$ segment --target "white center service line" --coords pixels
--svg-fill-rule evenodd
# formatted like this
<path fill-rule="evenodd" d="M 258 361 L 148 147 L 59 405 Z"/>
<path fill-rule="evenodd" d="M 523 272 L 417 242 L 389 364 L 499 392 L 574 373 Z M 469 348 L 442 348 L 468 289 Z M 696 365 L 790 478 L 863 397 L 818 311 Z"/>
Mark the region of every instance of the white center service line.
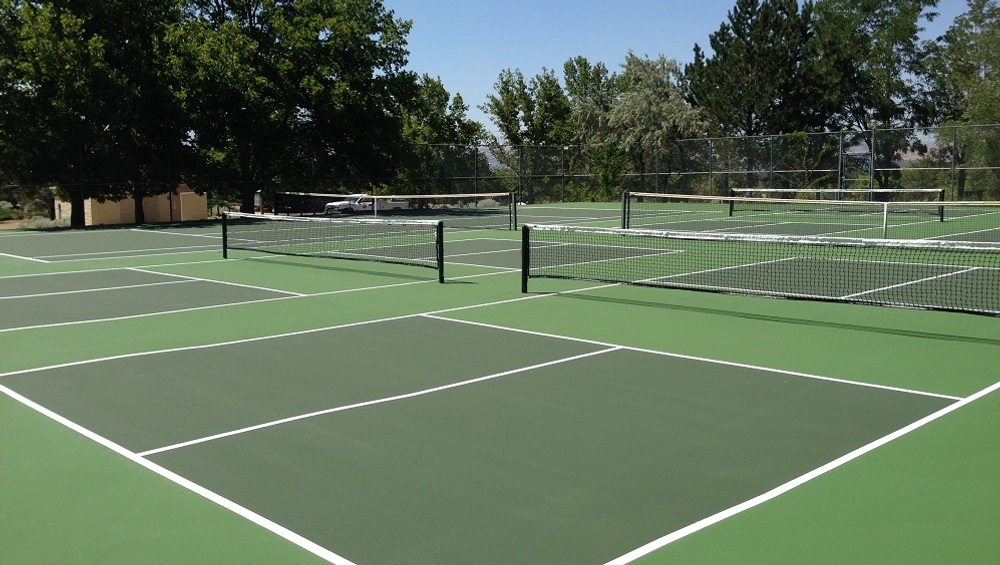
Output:
<path fill-rule="evenodd" d="M 505 371 L 472 379 L 398 395 L 303 414 L 217 434 L 162 447 L 137 453 L 141 458 L 172 450 L 195 445 L 276 426 L 319 416 L 408 399 L 504 377 L 537 369 L 560 364 L 620 350 L 620 347 L 610 347 L 605 349 Z"/>

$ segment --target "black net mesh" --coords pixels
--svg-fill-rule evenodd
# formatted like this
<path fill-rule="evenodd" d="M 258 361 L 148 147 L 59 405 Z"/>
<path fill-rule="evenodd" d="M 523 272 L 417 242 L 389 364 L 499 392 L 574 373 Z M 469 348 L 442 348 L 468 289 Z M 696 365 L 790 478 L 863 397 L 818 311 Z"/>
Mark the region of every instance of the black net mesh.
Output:
<path fill-rule="evenodd" d="M 443 272 L 443 245 L 440 221 L 411 220 L 339 219 L 228 213 L 224 217 L 224 249 L 229 250 L 236 249 L 287 255 L 323 257 L 395 263 L 431 267 Z"/>
<path fill-rule="evenodd" d="M 951 310 L 1000 315 L 1000 245 L 988 243 L 706 233 L 698 233 L 528 225 L 523 228 L 524 267 L 522 284 L 526 292 L 529 277 L 563 278 L 779 297 Z"/>

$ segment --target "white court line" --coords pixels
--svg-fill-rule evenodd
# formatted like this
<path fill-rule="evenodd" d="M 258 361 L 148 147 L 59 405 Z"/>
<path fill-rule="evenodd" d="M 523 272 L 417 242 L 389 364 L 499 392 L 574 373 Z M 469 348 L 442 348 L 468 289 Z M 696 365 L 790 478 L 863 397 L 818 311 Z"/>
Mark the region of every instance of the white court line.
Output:
<path fill-rule="evenodd" d="M 446 264 L 455 266 L 480 268 L 496 270 L 502 272 L 519 272 L 522 270 L 518 267 L 504 267 L 492 265 L 485 265 L 477 263 L 461 262 L 446 262 Z M 447 280 L 459 280 L 467 277 L 451 277 Z M 498 273 L 490 273 L 493 274 L 500 274 Z"/>
<path fill-rule="evenodd" d="M 760 495 L 677 530 L 608 562 L 604 565 L 624 565 L 651 553 L 671 543 L 773 499 L 866 454 L 965 406 L 987 395 L 1000 390 L 1000 381 L 934 413 L 849 453 Z"/>
<path fill-rule="evenodd" d="M 164 248 L 126 250 L 71 254 L 66 254 L 42 256 L 46 259 L 56 259 L 68 261 L 88 261 L 117 259 L 140 258 L 153 256 L 179 254 L 184 253 L 202 253 L 210 251 L 220 252 L 219 245 L 203 245 L 201 246 L 193 246 Z M 156 252 L 158 249 L 162 249 L 164 252 Z M 147 251 L 151 253 L 143 253 Z"/>
<path fill-rule="evenodd" d="M 901 283 L 863 291 L 856 293 L 840 297 L 840 299 L 847 299 L 854 298 L 882 291 L 909 286 L 962 274 L 979 270 L 979 267 L 971 267 L 961 270 L 908 281 Z"/>
<path fill-rule="evenodd" d="M 314 553 L 332 562 L 344 565 L 351 564 L 347 560 L 280 526 L 250 511 L 135 454 L 22 397 L 0 385 L 1 391 L 57 421 L 73 429 L 170 480 L 244 517 Z M 776 496 L 818 475 L 841 464 L 839 459 L 798 480 L 788 483 L 761 496 L 689 526 L 635 550 L 615 560 L 614 564 L 625 563 L 651 552 L 671 542 Z M 116 358 L 136 357 L 164 352 L 210 348 L 228 344 L 224 343 L 173 349 L 156 352 L 146 352 L 78 362 L 0 374 L 0 378 L 11 375 L 41 371 L 50 368 L 88 364 Z M 449 308 L 423 314 L 427 316 L 554 296 L 558 294 L 542 294 L 487 303 Z M 231 343 L 242 343 L 322 331 L 346 325 L 243 340 Z M 988 393 L 989 389 L 952 405 L 952 410 Z M 560 294 L 564 294 L 617 286 L 612 284 L 577 289 Z M 392 320 L 390 319 L 367 321 L 349 325 L 359 325 Z M 898 432 L 881 443 L 889 441 L 903 434 Z M 578 341 L 588 341 L 564 336 L 553 336 Z M 418 314 L 394 318 L 399 319 L 414 317 Z M 665 354 L 655 350 L 648 353 Z M 869 450 L 879 446 L 872 443 Z M 480 276 L 488 276 L 499 273 L 488 273 Z M 905 429 L 920 427 L 915 424 Z M 995 390 L 1000 383 L 990 388 Z M 923 420 L 916 423 L 922 425 Z"/>
<path fill-rule="evenodd" d="M 210 279 L 199 277 L 155 271 L 137 267 L 130 267 L 125 270 L 178 278 L 190 281 L 205 282 L 215 284 L 266 291 L 300 297 L 309 296 L 308 294 L 300 293 L 260 286 L 243 284 L 220 280 Z"/>
<path fill-rule="evenodd" d="M 439 284 L 436 278 L 423 280 L 389 284 L 377 286 L 342 289 L 303 295 L 292 295 L 194 307 L 189 308 L 165 310 L 129 315 L 60 322 L 8 328 L 0 328 L 0 334 L 20 331 L 118 321 L 199 311 L 233 307 L 299 298 L 317 297 L 368 291 L 431 283 Z M 448 281 L 454 281 L 505 274 L 517 271 L 520 269 L 481 266 L 485 268 L 497 269 L 493 272 L 453 277 L 449 277 Z M 76 271 L 67 271 L 53 274 L 70 274 Z M 520 300 L 541 297 L 532 296 L 516 299 Z M 105 269 L 95 270 L 78 272 L 99 272 Z M 470 266 L 476 266 L 459 262 L 457 265 Z M 273 290 L 278 293 L 290 291 Z M 205 279 L 210 282 L 220 282 L 209 279 Z M 160 266 L 172 266 L 172 263 Z M 157 271 L 151 271 L 158 274 L 164 274 Z M 262 287 L 261 290 L 272 290 Z M 233 261 L 231 259 L 218 261 Z M 199 264 L 203 262 L 196 262 L 192 264 Z M 116 268 L 111 270 L 118 270 L 122 268 Z"/>
<path fill-rule="evenodd" d="M 4 296 L 0 296 L 0 300 L 4 300 L 34 298 L 91 293 L 149 287 L 158 286 L 180 284 L 194 282 L 194 280 L 174 280 L 170 281 L 163 281 L 152 283 L 145 283 L 129 285 L 72 290 L 20 295 Z"/>
<path fill-rule="evenodd" d="M 620 349 L 615 346 L 604 349 L 496 373 L 489 375 L 407 393 L 298 415 L 242 428 L 141 452 L 137 455 L 144 457 L 164 452 L 234 436 L 293 422 L 339 412 L 413 398 L 496 379 L 533 370 L 565 363 L 606 353 Z"/>
<path fill-rule="evenodd" d="M 924 391 L 863 382 L 793 371 L 708 358 L 628 346 L 601 341 L 528 330 L 455 318 L 441 316 L 437 314 L 429 313 L 421 316 L 433 319 L 460 323 L 497 330 L 541 337 L 559 339 L 603 347 L 708 363 L 713 364 L 810 379 L 849 385 L 938 398 L 955 401 L 961 400 L 963 397 L 954 396 Z"/>
<path fill-rule="evenodd" d="M 0 379 L 9 376 L 39 372 L 52 369 L 86 365 L 108 361 L 177 352 L 199 350 L 276 339 L 371 324 L 413 318 L 428 314 L 442 313 L 542 298 L 550 295 L 531 295 L 516 298 L 418 313 L 355 322 L 250 338 L 156 350 L 144 351 L 83 360 L 0 373 Z M 418 284 L 439 283 L 434 280 L 392 284 L 379 287 L 368 287 L 327 292 L 309 296 L 315 296 L 357 292 Z M 276 298 L 236 303 L 241 304 L 294 299 L 298 297 L 280 297 Z M 465 276 L 461 278 L 474 278 L 508 273 L 500 272 Z M 120 317 L 126 319 L 165 314 L 164 312 Z M 201 310 L 236 305 L 230 304 L 187 309 L 188 310 Z M 43 327 L 89 323 L 90 321 L 51 324 Z M 590 290 L 614 285 L 603 285 L 598 287 L 587 287 L 576 291 Z"/>
<path fill-rule="evenodd" d="M 125 458 L 202 497 L 279 536 L 319 557 L 337 565 L 355 565 L 351 561 L 272 521 L 234 502 L 143 457 L 80 425 L 57 414 L 0 384 L 0 391 L 14 400 L 59 423 Z"/>
<path fill-rule="evenodd" d="M 302 298 L 303 296 L 292 295 L 228 303 L 179 309 L 164 310 L 139 314 L 62 322 L 10 328 L 0 328 L 0 333 L 77 325 L 134 319 L 224 308 Z M 438 283 L 437 279 L 429 280 L 415 281 L 403 283 L 397 283 L 373 287 L 351 288 L 306 295 L 304 297 L 314 297 L 399 287 L 417 284 Z M 490 275 L 503 273 L 489 273 Z M 0 374 L 1 379 L 5 374 Z"/>
<path fill-rule="evenodd" d="M 430 314 L 436 314 L 538 299 L 550 296 L 542 294 L 525 296 L 485 303 L 455 307 L 434 311 L 367 320 L 323 327 L 221 342 L 148 351 L 144 351 L 90 359 L 0 373 L 0 379 L 9 376 L 39 372 L 52 369 L 86 365 L 114 360 L 156 355 L 166 353 L 207 349 L 295 336 L 378 323 L 412 318 Z M 322 293 L 322 295 L 356 292 L 416 284 L 438 283 L 434 280 L 402 283 L 380 287 L 369 287 Z M 239 304 L 293 299 L 297 297 L 280 297 L 256 301 L 250 301 Z M 615 285 L 603 285 L 595 287 L 587 287 L 568 292 L 577 292 L 602 288 Z M 507 273 L 473 274 L 462 278 L 473 278 Z M 144 317 L 150 315 L 160 315 L 164 313 L 155 313 L 122 317 L 127 318 Z M 198 310 L 216 308 L 221 306 L 200 307 L 187 310 Z M 56 324 L 51 325 L 71 325 L 85 321 Z M 10 330 L 0 330 L 1 333 Z"/>
<path fill-rule="evenodd" d="M 449 254 L 446 256 L 446 260 L 451 259 L 458 257 L 463 257 L 494 254 L 500 253 L 504 253 L 519 252 L 521 248 L 517 247 L 518 248 L 503 249 L 484 251 L 463 253 Z M 463 263 L 455 263 L 458 264 L 465 264 Z"/>
<path fill-rule="evenodd" d="M 973 230 L 939 235 L 926 238 L 924 239 L 931 240 L 960 241 L 960 240 L 950 239 L 959 236 L 964 236 L 968 235 L 992 232 L 997 232 L 1000 228 L 986 228 L 979 230 Z"/>
<path fill-rule="evenodd" d="M 16 255 L 5 253 L 0 253 L 0 256 L 29 261 L 35 262 L 46 263 L 51 263 L 43 259 L 36 258 Z"/>
<path fill-rule="evenodd" d="M 218 240 L 222 239 L 221 234 L 214 234 L 210 233 L 206 234 L 200 234 L 181 232 L 176 232 L 138 228 L 132 228 L 128 231 L 151 234 L 173 236 L 191 237 L 206 238 Z"/>

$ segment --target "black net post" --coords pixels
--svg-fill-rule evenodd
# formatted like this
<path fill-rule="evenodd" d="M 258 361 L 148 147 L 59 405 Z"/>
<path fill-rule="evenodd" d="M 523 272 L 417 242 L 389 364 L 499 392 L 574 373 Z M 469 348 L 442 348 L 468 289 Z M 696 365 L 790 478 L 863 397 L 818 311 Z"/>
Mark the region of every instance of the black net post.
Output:
<path fill-rule="evenodd" d="M 436 248 L 439 283 L 445 283 L 444 267 L 445 263 L 444 256 L 444 221 L 439 221 L 436 226 L 436 244 Z"/>
<path fill-rule="evenodd" d="M 522 232 L 521 255 L 522 259 L 521 278 L 521 285 L 522 293 L 528 293 L 528 284 L 530 260 L 530 226 L 526 224 L 527 225 L 522 226 Z"/>
<path fill-rule="evenodd" d="M 509 193 L 510 221 L 510 225 L 509 229 L 513 230 L 517 228 L 518 224 L 517 217 L 517 204 L 514 191 Z"/>
<path fill-rule="evenodd" d="M 226 259 L 228 258 L 228 241 L 227 218 L 227 213 L 223 213 L 222 218 L 222 226 L 223 258 Z"/>
<path fill-rule="evenodd" d="M 625 229 L 629 228 L 629 212 L 630 196 L 630 192 L 626 190 L 622 194 L 622 208 L 621 228 Z"/>

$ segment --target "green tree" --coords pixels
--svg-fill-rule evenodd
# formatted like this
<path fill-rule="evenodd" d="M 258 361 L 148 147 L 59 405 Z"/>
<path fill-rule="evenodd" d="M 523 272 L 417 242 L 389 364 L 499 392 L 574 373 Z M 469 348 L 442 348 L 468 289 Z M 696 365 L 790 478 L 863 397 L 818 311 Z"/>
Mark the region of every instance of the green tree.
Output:
<path fill-rule="evenodd" d="M 966 12 L 958 16 L 943 35 L 924 44 L 926 55 L 921 62 L 925 78 L 924 103 L 929 110 L 932 120 L 943 125 L 970 124 L 992 124 L 1000 122 L 1000 19 L 1000 9 L 995 0 L 969 0 Z M 936 129 L 939 149 L 927 157 L 956 165 L 957 176 L 954 180 L 957 199 L 964 199 L 969 178 L 967 164 L 985 165 L 997 162 L 998 141 L 993 128 L 963 128 L 960 137 L 950 128 Z M 988 175 L 985 168 L 979 176 Z M 981 179 L 990 185 L 992 180 Z"/>
<path fill-rule="evenodd" d="M 827 125 L 828 107 L 813 41 L 813 5 L 811 1 L 800 3 L 795 0 L 737 0 L 726 21 L 709 37 L 712 55 L 706 55 L 699 45 L 695 45 L 693 62 L 684 68 L 684 82 L 687 99 L 693 106 L 702 110 L 715 129 L 725 135 L 751 136 L 784 132 L 818 130 Z"/>
<path fill-rule="evenodd" d="M 520 70 L 503 70 L 494 86 L 496 93 L 487 97 L 487 102 L 480 108 L 489 114 L 508 144 L 560 145 L 571 142 L 572 134 L 570 103 L 554 72 L 544 68 L 542 72 L 526 82 Z"/>
<path fill-rule="evenodd" d="M 275 184 L 318 170 L 328 177 L 365 178 L 370 183 L 390 177 L 407 151 L 403 136 L 403 110 L 411 107 L 417 95 L 417 75 L 404 70 L 407 55 L 405 38 L 411 22 L 397 19 L 377 0 L 188 0 L 186 25 L 173 38 L 177 48 L 175 72 L 186 77 L 185 108 L 194 121 L 191 143 L 204 163 L 197 177 L 235 179 L 242 207 L 252 207 L 255 191 L 270 191 Z"/>
<path fill-rule="evenodd" d="M 931 10 L 938 0 L 823 0 L 816 3 L 816 42 L 825 76 L 831 79 L 825 83 L 837 102 L 832 124 L 839 129 L 865 132 L 929 125 L 931 117 L 921 95 L 922 68 L 921 61 L 925 55 L 919 40 L 920 22 L 936 16 Z M 900 177 L 899 162 L 902 154 L 920 146 L 920 141 L 915 132 L 886 131 L 874 136 L 867 132 L 847 138 L 848 145 L 865 148 L 875 177 L 869 182 L 883 189 L 898 186 Z"/>
<path fill-rule="evenodd" d="M 619 78 L 617 74 L 611 74 L 603 63 L 591 64 L 586 58 L 579 56 L 567 61 L 564 65 L 564 79 L 572 113 L 572 127 L 574 134 L 574 142 L 585 144 L 600 136 L 607 126 L 607 116 L 620 91 Z"/>
<path fill-rule="evenodd" d="M 482 125 L 468 118 L 467 114 L 469 109 L 460 94 L 450 95 L 439 78 L 433 78 L 425 74 L 419 79 L 417 96 L 413 106 L 404 113 L 404 127 L 405 137 L 411 142 L 418 145 L 447 143 L 460 144 L 474 144 L 482 142 L 485 138 L 485 130 Z"/>
<path fill-rule="evenodd" d="M 160 68 L 169 53 L 161 39 L 180 16 L 179 4 L 173 0 L 154 0 L 87 2 L 0 0 L 0 107 L 0 171 L 16 182 L 54 185 L 60 188 L 72 202 L 71 225 L 83 226 L 85 198 L 118 199 L 130 194 L 136 198 L 136 221 L 143 222 L 141 197 L 174 188 L 178 179 L 176 164 L 182 160 L 184 123 L 175 95 L 175 84 Z"/>
<path fill-rule="evenodd" d="M 928 117 L 917 95 L 922 74 L 921 61 L 925 54 L 920 47 L 919 35 L 921 19 L 936 17 L 931 10 L 939 0 L 820 0 L 815 5 L 817 48 L 822 64 L 824 84 L 835 96 L 837 112 L 834 116 L 834 126 L 844 129 L 868 130 L 895 127 L 909 127 L 926 122 Z"/>
<path fill-rule="evenodd" d="M 457 187 L 455 178 L 474 178 L 479 170 L 485 171 L 489 168 L 484 156 L 478 150 L 478 145 L 486 139 L 485 127 L 467 117 L 468 108 L 460 94 L 450 95 L 439 78 L 423 75 L 420 79 L 417 99 L 413 108 L 404 114 L 404 137 L 412 147 L 412 153 L 398 174 L 399 180 L 404 181 L 399 189 L 393 189 L 394 192 L 416 193 L 440 193 L 473 192 L 475 187 Z"/>
<path fill-rule="evenodd" d="M 655 167 L 659 157 L 673 151 L 677 140 L 704 135 L 706 125 L 699 110 L 692 108 L 685 100 L 680 85 L 681 71 L 677 63 L 662 56 L 653 60 L 628 53 L 620 79 L 621 93 L 608 112 L 607 123 L 608 129 L 602 141 L 621 148 L 631 157 L 644 184 L 645 174 L 651 167 Z M 653 172 L 668 172 L 657 170 Z"/>
<path fill-rule="evenodd" d="M 489 114 L 506 142 L 517 147 L 512 150 L 503 150 L 497 146 L 494 154 L 500 157 L 509 170 L 517 171 L 519 183 L 518 191 L 521 198 L 529 204 L 545 198 L 547 193 L 563 188 L 552 184 L 562 173 L 563 147 L 573 140 L 572 112 L 569 100 L 554 72 L 545 68 L 541 73 L 526 82 L 520 70 L 505 70 L 501 72 L 495 86 L 496 93 L 487 97 L 487 103 L 480 108 Z"/>
<path fill-rule="evenodd" d="M 934 119 L 943 122 L 1000 123 L 1000 61 L 1000 7 L 995 0 L 968 0 L 968 10 L 957 17 L 944 35 L 925 44 L 926 57 L 921 61 L 923 73 L 927 78 L 929 104 L 935 111 Z"/>

